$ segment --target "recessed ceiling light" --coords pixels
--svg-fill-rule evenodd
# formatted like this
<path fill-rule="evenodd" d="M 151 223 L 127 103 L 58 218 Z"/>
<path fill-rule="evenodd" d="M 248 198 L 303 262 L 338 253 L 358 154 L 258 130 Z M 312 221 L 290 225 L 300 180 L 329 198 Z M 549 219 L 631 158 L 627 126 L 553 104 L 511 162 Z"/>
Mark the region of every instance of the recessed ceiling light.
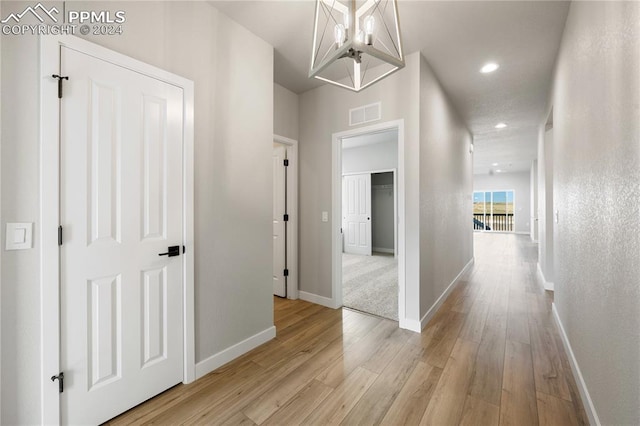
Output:
<path fill-rule="evenodd" d="M 497 166 L 500 164 L 498 163 L 492 163 L 492 166 Z"/>
<path fill-rule="evenodd" d="M 491 62 L 486 64 L 481 68 L 480 72 L 483 73 L 490 73 L 496 71 L 499 67 L 499 65 L 495 63 Z"/>
<path fill-rule="evenodd" d="M 502 129 L 507 127 L 507 124 L 506 124 L 502 122 L 495 125 L 496 130 L 497 129 Z"/>
<path fill-rule="evenodd" d="M 503 171 L 499 169 L 495 171 L 498 173 L 501 173 Z"/>

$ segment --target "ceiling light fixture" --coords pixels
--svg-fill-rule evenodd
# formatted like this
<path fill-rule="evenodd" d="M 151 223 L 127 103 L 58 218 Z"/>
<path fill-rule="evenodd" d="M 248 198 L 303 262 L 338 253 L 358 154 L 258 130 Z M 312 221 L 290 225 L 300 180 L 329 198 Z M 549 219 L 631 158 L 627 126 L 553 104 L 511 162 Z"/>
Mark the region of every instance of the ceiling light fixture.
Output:
<path fill-rule="evenodd" d="M 500 164 L 498 163 L 492 163 L 492 166 L 497 166 Z"/>
<path fill-rule="evenodd" d="M 480 72 L 483 73 L 490 73 L 496 71 L 499 67 L 499 65 L 495 63 L 491 62 L 486 64 L 481 68 Z"/>
<path fill-rule="evenodd" d="M 498 173 L 501 173 L 503 171 L 499 169 L 495 171 Z"/>
<path fill-rule="evenodd" d="M 507 127 L 507 124 L 502 122 L 495 125 L 496 130 L 497 129 L 502 129 Z"/>
<path fill-rule="evenodd" d="M 357 92 L 371 85 L 405 66 L 401 40 L 397 4 L 397 0 L 367 0 L 363 2 L 354 0 L 316 0 L 314 30 L 309 78 L 315 78 Z"/>

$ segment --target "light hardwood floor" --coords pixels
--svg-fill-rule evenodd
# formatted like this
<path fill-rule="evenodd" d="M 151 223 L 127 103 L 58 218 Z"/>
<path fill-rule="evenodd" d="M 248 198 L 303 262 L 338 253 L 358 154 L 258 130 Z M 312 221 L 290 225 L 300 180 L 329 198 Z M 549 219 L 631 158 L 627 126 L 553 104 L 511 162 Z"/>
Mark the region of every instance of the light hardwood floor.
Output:
<path fill-rule="evenodd" d="M 190 385 L 179 385 L 112 420 L 110 424 L 245 424 L 292 425 L 296 424 L 475 425 L 580 425 L 588 423 L 568 361 L 551 315 L 552 296 L 542 291 L 535 282 L 536 246 L 530 243 L 528 237 L 504 234 L 475 234 L 475 268 L 457 286 L 421 335 L 399 329 L 396 322 L 347 310 L 332 310 L 305 302 L 274 299 L 277 338 L 267 343 Z"/>

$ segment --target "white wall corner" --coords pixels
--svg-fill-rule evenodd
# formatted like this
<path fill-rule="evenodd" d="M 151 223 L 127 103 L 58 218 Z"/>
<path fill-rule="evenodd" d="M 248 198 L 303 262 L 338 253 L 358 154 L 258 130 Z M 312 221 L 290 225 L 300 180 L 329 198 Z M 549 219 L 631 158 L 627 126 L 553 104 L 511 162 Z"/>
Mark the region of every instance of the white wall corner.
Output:
<path fill-rule="evenodd" d="M 537 279 L 540 286 L 545 290 L 550 291 L 554 291 L 554 283 L 546 280 L 546 279 L 542 270 L 540 266 L 540 263 L 538 261 L 537 266 Z"/>
<path fill-rule="evenodd" d="M 342 306 L 337 306 L 337 301 L 333 298 L 329 298 L 311 293 L 303 291 L 299 291 L 299 299 L 327 307 L 333 309 L 337 309 Z"/>
<path fill-rule="evenodd" d="M 601 424 L 594 405 L 589 393 L 587 387 L 575 356 L 556 307 L 556 303 L 552 303 L 552 310 L 554 319 L 559 331 L 564 348 L 568 356 L 571 368 L 577 383 L 578 389 L 582 399 L 583 404 L 591 425 L 600 426 Z"/>
<path fill-rule="evenodd" d="M 433 317 L 455 287 L 459 280 L 470 270 L 474 263 L 475 259 L 471 257 L 471 259 L 464 267 L 460 272 L 452 281 L 444 292 L 440 296 L 423 317 L 420 321 L 420 331 L 424 329 L 428 323 Z"/>
<path fill-rule="evenodd" d="M 219 352 L 196 364 L 195 369 L 196 379 L 199 379 L 218 368 L 257 347 L 267 342 L 276 337 L 276 329 L 274 325 L 230 347 Z"/>

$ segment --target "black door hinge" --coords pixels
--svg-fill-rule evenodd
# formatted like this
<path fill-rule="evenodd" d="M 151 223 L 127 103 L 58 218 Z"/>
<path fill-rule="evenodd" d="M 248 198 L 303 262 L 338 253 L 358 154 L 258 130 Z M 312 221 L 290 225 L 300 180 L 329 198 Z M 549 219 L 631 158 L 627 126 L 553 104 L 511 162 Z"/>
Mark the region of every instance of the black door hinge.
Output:
<path fill-rule="evenodd" d="M 289 159 L 284 159 L 284 165 L 285 167 L 289 166 Z"/>
<path fill-rule="evenodd" d="M 285 277 L 289 276 L 289 271 L 288 269 L 284 269 L 283 273 Z"/>
<path fill-rule="evenodd" d="M 58 228 L 58 244 L 60 247 L 63 243 L 63 227 L 60 225 Z"/>
<path fill-rule="evenodd" d="M 186 252 L 186 248 L 184 244 L 182 247 L 182 253 L 184 254 Z"/>
<path fill-rule="evenodd" d="M 67 76 L 62 76 L 54 74 L 52 74 L 52 77 L 58 79 L 58 97 L 60 100 L 63 96 L 63 80 L 69 80 L 69 77 Z"/>
<path fill-rule="evenodd" d="M 63 393 L 64 391 L 64 374 L 65 373 L 61 372 L 57 375 L 55 375 L 51 377 L 51 381 L 59 380 L 58 381 L 59 389 L 59 393 Z"/>
<path fill-rule="evenodd" d="M 284 214 L 283 221 L 288 222 L 289 220 L 289 216 L 288 214 Z"/>

